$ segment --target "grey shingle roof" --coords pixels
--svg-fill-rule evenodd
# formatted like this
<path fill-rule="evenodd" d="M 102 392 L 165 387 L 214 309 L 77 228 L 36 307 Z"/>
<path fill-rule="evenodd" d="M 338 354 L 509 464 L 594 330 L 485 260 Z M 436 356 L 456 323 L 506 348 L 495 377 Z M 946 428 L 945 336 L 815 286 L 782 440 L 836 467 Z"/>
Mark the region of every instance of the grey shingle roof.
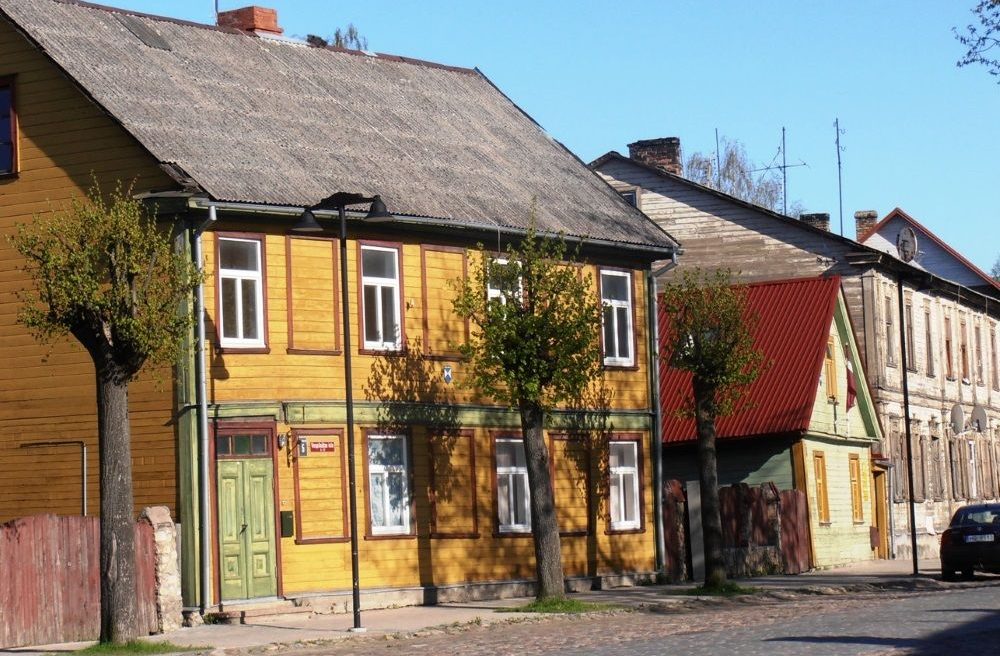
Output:
<path fill-rule="evenodd" d="M 615 192 L 558 143 L 550 138 L 479 72 L 315 47 L 134 13 L 122 21 L 122 11 L 63 0 L 0 0 L 0 11 L 41 48 L 160 161 L 176 163 L 216 200 L 307 206 L 336 191 L 380 193 L 394 213 L 448 219 L 489 226 L 525 227 L 532 200 L 537 198 L 537 225 L 543 230 L 660 248 L 674 245 L 668 235 L 639 212 L 621 201 Z"/>

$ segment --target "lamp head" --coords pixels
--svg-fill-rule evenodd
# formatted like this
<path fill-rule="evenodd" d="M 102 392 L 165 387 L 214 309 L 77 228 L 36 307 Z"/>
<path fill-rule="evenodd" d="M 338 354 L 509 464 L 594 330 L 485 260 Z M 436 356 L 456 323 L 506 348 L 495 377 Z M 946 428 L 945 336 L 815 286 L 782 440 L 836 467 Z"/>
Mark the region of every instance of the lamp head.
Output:
<path fill-rule="evenodd" d="M 290 230 L 296 233 L 317 233 L 323 231 L 311 209 L 309 208 L 304 210 L 296 224 Z"/>
<path fill-rule="evenodd" d="M 364 220 L 373 223 L 389 221 L 393 219 L 393 215 L 388 211 L 385 204 L 379 195 L 374 195 L 369 211 L 366 215 Z"/>

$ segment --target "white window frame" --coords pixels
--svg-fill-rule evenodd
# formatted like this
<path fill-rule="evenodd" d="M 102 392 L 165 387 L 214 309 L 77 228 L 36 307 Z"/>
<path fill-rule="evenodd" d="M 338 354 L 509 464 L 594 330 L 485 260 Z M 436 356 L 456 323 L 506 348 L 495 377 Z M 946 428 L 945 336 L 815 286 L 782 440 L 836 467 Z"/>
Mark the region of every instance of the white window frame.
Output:
<path fill-rule="evenodd" d="M 612 531 L 641 529 L 641 517 L 639 460 L 641 456 L 638 443 L 632 440 L 619 440 L 609 442 L 609 505 L 610 525 Z M 634 466 L 610 466 L 610 451 L 616 448 L 631 448 Z M 632 520 L 621 519 L 628 516 L 626 505 L 626 496 L 620 492 L 625 488 L 627 478 L 631 476 L 632 497 L 633 501 Z M 616 499 L 614 493 L 616 480 L 619 492 Z M 616 514 L 619 519 L 615 519 Z"/>
<path fill-rule="evenodd" d="M 487 301 L 498 300 L 502 304 L 506 304 L 508 300 L 508 293 L 497 287 L 493 286 L 492 281 L 487 274 Z M 511 266 L 510 261 L 506 258 L 495 258 L 491 260 L 490 265 L 494 267 L 498 266 L 502 267 Z M 520 276 L 518 279 L 518 296 L 523 290 L 523 286 Z"/>
<path fill-rule="evenodd" d="M 372 535 L 404 535 L 411 533 L 410 526 L 411 504 L 408 441 L 406 435 L 398 434 L 373 434 L 368 436 L 366 459 L 368 466 L 369 504 L 369 523 Z M 375 514 L 372 509 L 377 497 L 374 491 L 376 487 L 375 477 L 381 476 L 381 482 L 377 484 L 381 491 L 382 507 L 382 517 L 387 522 L 390 516 L 390 498 L 388 481 L 391 474 L 398 474 L 402 476 L 403 486 L 403 504 L 405 511 L 401 513 L 402 523 L 396 524 L 375 525 Z M 386 465 L 382 463 L 373 463 L 371 459 L 371 442 L 397 440 L 401 441 L 403 461 L 401 465 Z"/>
<path fill-rule="evenodd" d="M 402 342 L 402 321 L 400 309 L 400 252 L 398 248 L 369 245 L 362 245 L 358 265 L 361 270 L 362 285 L 360 302 L 361 310 L 360 315 L 362 327 L 362 341 L 364 349 L 388 351 L 400 350 Z M 380 339 L 376 340 L 367 339 L 366 309 L 365 304 L 366 300 L 365 287 L 373 286 L 377 288 L 380 302 L 386 289 L 393 295 L 393 308 L 396 330 L 396 334 L 387 339 L 381 332 L 383 324 L 383 303 L 377 303 L 375 310 L 377 327 Z M 394 260 L 396 277 L 392 278 L 365 275 L 363 263 L 365 251 L 375 251 L 391 254 Z"/>
<path fill-rule="evenodd" d="M 262 240 L 257 238 L 219 237 L 218 252 L 218 284 L 219 334 L 221 347 L 256 348 L 265 347 L 265 313 L 263 287 L 263 273 Z M 222 249 L 225 242 L 239 242 L 253 245 L 256 252 L 256 271 L 222 268 Z M 246 280 L 254 283 L 257 312 L 257 338 L 244 338 L 243 303 L 243 284 Z M 223 298 L 223 280 L 235 280 L 236 298 L 236 318 L 225 316 L 225 302 Z M 237 337 L 225 337 L 227 321 L 236 320 Z"/>
<path fill-rule="evenodd" d="M 604 364 L 610 366 L 633 366 L 635 362 L 634 345 L 635 339 L 633 321 L 633 302 L 632 273 L 628 272 L 608 269 L 600 269 L 600 287 L 602 310 L 602 337 L 604 349 Z M 613 334 L 613 346 L 616 351 L 614 355 L 608 355 L 610 349 L 605 333 L 605 315 L 608 308 L 612 309 L 612 317 L 615 318 L 618 314 L 617 310 L 622 308 L 626 310 L 627 355 L 623 356 L 617 352 L 621 328 L 616 318 L 612 328 Z M 625 277 L 626 283 L 627 300 L 614 300 L 605 298 L 604 289 L 604 281 L 606 276 Z"/>
<path fill-rule="evenodd" d="M 516 466 L 506 467 L 495 465 L 496 477 L 498 530 L 502 533 L 531 533 L 531 491 L 529 483 L 526 462 L 527 457 L 525 452 L 525 467 Z M 516 513 L 512 512 L 515 506 L 514 491 L 516 487 L 513 480 L 519 477 L 523 478 L 525 493 L 523 508 L 525 523 L 517 524 L 511 521 Z M 507 506 L 512 516 L 505 518 L 501 516 L 501 506 L 499 497 L 501 488 L 500 481 L 502 476 L 509 479 L 507 487 L 508 495 Z M 524 440 L 517 438 L 496 438 L 495 447 L 498 451 L 501 444 L 512 444 L 524 448 Z"/>

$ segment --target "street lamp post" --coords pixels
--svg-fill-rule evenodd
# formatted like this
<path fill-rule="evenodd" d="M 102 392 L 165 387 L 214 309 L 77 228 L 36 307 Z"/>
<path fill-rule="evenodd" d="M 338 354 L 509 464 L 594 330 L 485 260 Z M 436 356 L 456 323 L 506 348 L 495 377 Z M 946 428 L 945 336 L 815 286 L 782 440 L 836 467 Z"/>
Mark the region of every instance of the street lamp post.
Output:
<path fill-rule="evenodd" d="M 352 583 L 353 631 L 362 633 L 360 599 L 359 551 L 357 511 L 357 493 L 353 393 L 352 384 L 352 352 L 348 296 L 349 291 L 347 257 L 346 206 L 371 203 L 364 221 L 377 222 L 391 219 L 392 215 L 387 210 L 379 195 L 368 197 L 358 194 L 338 192 L 305 209 L 292 231 L 303 233 L 314 233 L 323 231 L 314 214 L 314 210 L 334 209 L 338 211 L 339 227 L 343 336 L 347 444 L 348 456 L 349 503 L 349 524 L 351 551 Z"/>

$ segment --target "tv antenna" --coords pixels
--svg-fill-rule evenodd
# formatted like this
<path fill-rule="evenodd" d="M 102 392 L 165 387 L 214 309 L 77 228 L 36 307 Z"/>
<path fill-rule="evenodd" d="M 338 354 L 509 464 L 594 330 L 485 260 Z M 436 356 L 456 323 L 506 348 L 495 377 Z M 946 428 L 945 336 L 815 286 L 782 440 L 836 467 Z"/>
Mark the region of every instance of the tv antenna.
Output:
<path fill-rule="evenodd" d="M 780 169 L 782 173 L 782 190 L 783 214 L 787 216 L 787 169 L 797 167 L 808 166 L 808 164 L 800 159 L 798 164 L 787 164 L 786 151 L 786 129 L 783 125 L 782 130 L 782 138 L 780 150 L 782 161 L 781 165 L 774 165 L 772 159 L 772 164 L 765 167 L 751 170 L 751 173 L 755 172 L 770 171 L 776 169 Z"/>
<path fill-rule="evenodd" d="M 837 154 L 838 178 L 838 196 L 839 210 L 840 232 L 840 236 L 844 235 L 843 222 L 842 182 L 842 170 L 841 153 L 843 149 L 840 143 L 840 137 L 845 131 L 839 127 L 839 118 L 835 118 L 834 126 L 836 133 L 835 139 Z"/>

